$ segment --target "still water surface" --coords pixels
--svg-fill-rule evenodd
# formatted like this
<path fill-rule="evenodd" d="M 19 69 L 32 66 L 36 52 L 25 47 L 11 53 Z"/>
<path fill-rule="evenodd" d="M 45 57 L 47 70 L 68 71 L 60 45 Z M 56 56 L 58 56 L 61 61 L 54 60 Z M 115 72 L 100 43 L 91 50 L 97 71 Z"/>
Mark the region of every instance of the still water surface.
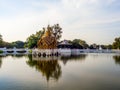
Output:
<path fill-rule="evenodd" d="M 118 54 L 83 54 L 77 57 L 64 57 L 60 58 L 57 60 L 33 60 L 31 55 L 18 55 L 0 56 L 0 90 L 110 90 L 120 90 L 120 55 Z"/>

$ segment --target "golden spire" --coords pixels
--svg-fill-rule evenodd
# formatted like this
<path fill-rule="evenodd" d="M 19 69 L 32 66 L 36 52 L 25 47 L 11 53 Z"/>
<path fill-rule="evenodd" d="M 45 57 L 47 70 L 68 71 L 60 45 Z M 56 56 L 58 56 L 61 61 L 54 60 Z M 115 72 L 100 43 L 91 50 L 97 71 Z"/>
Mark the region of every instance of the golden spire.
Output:
<path fill-rule="evenodd" d="M 51 27 L 48 25 L 47 29 L 40 40 L 38 42 L 38 48 L 41 49 L 53 49 L 57 48 L 57 39 L 56 41 L 55 37 L 52 36 L 52 27 Z M 45 30 L 45 29 L 44 28 L 44 30 Z"/>

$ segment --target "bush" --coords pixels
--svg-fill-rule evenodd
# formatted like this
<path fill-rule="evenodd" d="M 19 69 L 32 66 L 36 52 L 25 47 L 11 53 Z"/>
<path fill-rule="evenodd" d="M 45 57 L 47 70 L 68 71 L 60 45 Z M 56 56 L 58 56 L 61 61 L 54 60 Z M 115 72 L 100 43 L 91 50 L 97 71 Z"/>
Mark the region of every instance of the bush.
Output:
<path fill-rule="evenodd" d="M 0 49 L 0 54 L 3 53 L 2 49 L 1 51 Z"/>
<path fill-rule="evenodd" d="M 32 52 L 32 50 L 29 50 L 30 55 Z"/>

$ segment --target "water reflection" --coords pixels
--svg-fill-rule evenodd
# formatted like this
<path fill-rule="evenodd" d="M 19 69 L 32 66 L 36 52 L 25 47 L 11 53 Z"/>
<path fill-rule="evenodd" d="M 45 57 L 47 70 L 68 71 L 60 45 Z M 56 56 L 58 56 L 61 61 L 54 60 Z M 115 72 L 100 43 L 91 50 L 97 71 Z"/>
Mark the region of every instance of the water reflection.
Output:
<path fill-rule="evenodd" d="M 56 57 L 42 58 L 36 58 L 31 55 L 17 54 L 13 54 L 15 55 L 8 55 L 0 56 L 0 69 L 2 65 L 2 59 L 5 58 L 9 57 L 10 56 L 14 58 L 21 58 L 25 57 L 29 59 L 26 61 L 26 64 L 33 68 L 35 68 L 38 72 L 42 73 L 43 76 L 45 76 L 47 81 L 51 80 L 49 79 L 53 79 L 57 81 L 58 81 L 62 74 L 62 70 L 60 65 L 59 62 L 60 61 L 62 61 L 65 66 L 67 62 L 72 61 L 80 61 L 85 60 L 86 56 L 87 56 L 86 54 L 82 54 L 78 56 L 66 56 Z"/>
<path fill-rule="evenodd" d="M 9 57 L 10 56 L 14 58 L 21 58 L 26 56 L 28 55 L 22 54 L 0 54 L 0 69 L 2 66 L 2 59 L 5 58 Z"/>
<path fill-rule="evenodd" d="M 115 60 L 115 63 L 120 65 L 120 56 L 119 55 L 115 55 L 114 57 L 113 55 L 113 59 Z"/>
<path fill-rule="evenodd" d="M 120 65 L 120 56 L 118 53 L 117 55 L 113 54 L 82 54 L 79 56 L 61 57 L 55 58 L 57 57 L 52 57 L 52 59 L 48 58 L 38 58 L 38 60 L 34 58 L 32 58 L 32 55 L 26 55 L 24 56 L 20 55 L 6 56 L 0 57 L 0 66 L 2 66 L 2 68 L 0 68 L 0 90 L 29 90 L 27 89 L 32 90 L 89 90 L 87 89 L 94 90 L 110 90 L 108 89 L 114 90 L 118 90 L 120 87 L 120 78 L 119 80 L 120 72 L 120 67 L 113 63 L 115 62 Z M 67 64 L 63 65 L 63 62 L 67 62 Z M 43 76 L 39 75 L 42 74 Z M 50 82 L 45 82 L 48 81 Z M 60 82 L 55 82 L 58 81 Z M 81 62 L 82 60 L 82 64 Z"/>
<path fill-rule="evenodd" d="M 58 80 L 61 76 L 62 73 L 60 63 L 59 65 L 59 60 L 61 60 L 64 64 L 65 66 L 68 61 L 74 61 L 72 60 L 76 61 L 81 60 L 85 60 L 85 59 L 87 55 L 86 54 L 82 54 L 78 56 L 67 56 L 57 57 L 53 57 L 43 58 L 45 57 L 39 58 L 33 55 L 28 55 L 29 60 L 25 62 L 31 67 L 34 68 L 38 71 L 42 73 L 43 76 L 45 76 L 47 81 L 51 80 L 49 79 L 51 78 L 55 80 Z"/>
<path fill-rule="evenodd" d="M 11 57 L 20 58 L 25 57 L 25 55 L 23 54 L 15 54 L 10 56 L 13 56 Z"/>
<path fill-rule="evenodd" d="M 27 56 L 27 54 L 1 54 L 0 57 L 2 58 L 6 57 L 5 58 L 9 56 L 13 57 L 14 58 L 21 58 Z"/>
<path fill-rule="evenodd" d="M 32 55 L 28 55 L 29 59 L 29 60 L 25 62 L 31 67 L 34 67 L 37 71 L 41 72 L 43 76 L 45 76 L 47 81 L 49 81 L 51 78 L 57 81 L 61 76 L 62 72 L 61 70 L 61 66 L 59 65 L 58 60 L 40 60 L 40 57 L 38 60 L 34 60 L 32 59 Z"/>
<path fill-rule="evenodd" d="M 2 65 L 2 57 L 0 55 L 0 69 Z"/>
<path fill-rule="evenodd" d="M 76 55 L 72 56 L 74 55 L 70 56 L 63 56 L 59 59 L 61 59 L 62 62 L 63 60 L 64 65 L 66 65 L 68 61 L 75 61 L 82 60 L 80 61 L 86 60 L 84 59 L 88 56 L 85 54 L 82 54 L 75 56 Z"/>
<path fill-rule="evenodd" d="M 0 68 L 1 68 L 3 63 L 2 59 L 8 57 L 5 55 L 0 55 Z"/>

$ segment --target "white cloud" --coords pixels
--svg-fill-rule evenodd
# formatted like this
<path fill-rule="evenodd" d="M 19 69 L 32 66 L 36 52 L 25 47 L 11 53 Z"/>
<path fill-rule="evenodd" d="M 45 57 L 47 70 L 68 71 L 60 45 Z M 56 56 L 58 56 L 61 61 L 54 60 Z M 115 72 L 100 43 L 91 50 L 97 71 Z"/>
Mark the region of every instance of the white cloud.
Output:
<path fill-rule="evenodd" d="M 96 41 L 94 40 L 92 40 L 94 35 L 96 34 L 91 32 L 94 31 L 91 29 L 100 29 L 95 27 L 99 27 L 110 23 L 119 22 L 120 22 L 120 12 L 115 13 L 109 12 L 109 13 L 104 11 L 101 7 L 103 7 L 103 3 L 106 7 L 106 5 L 113 5 L 111 4 L 117 1 L 115 0 L 61 0 L 61 2 L 57 3 L 55 3 L 43 1 L 42 2 L 36 1 L 29 2 L 30 5 L 28 6 L 31 8 L 28 8 L 22 11 L 23 10 L 18 11 L 13 17 L 9 18 L 10 17 L 5 18 L 1 17 L 0 20 L 0 33 L 2 34 L 6 41 L 12 41 L 20 39 L 21 40 L 25 40 L 30 34 L 34 33 L 42 28 L 42 27 L 48 25 L 46 24 L 50 24 L 52 25 L 59 22 L 63 29 L 63 38 L 68 39 L 78 38 L 82 38 L 88 41 L 88 42 L 92 41 Z M 11 6 L 6 6 L 9 7 Z"/>
<path fill-rule="evenodd" d="M 49 24 L 53 24 L 58 23 L 62 21 L 62 18 L 60 14 L 57 10 L 53 9 L 50 9 L 46 11 L 41 13 L 42 12 L 32 12 L 34 11 L 28 12 L 23 12 L 20 14 L 18 14 L 14 17 L 12 17 L 8 19 L 9 18 L 4 19 L 6 18 L 1 18 L 0 21 L 0 32 L 3 36 L 3 38 L 7 41 L 22 40 L 26 41 L 25 40 L 25 38 L 27 38 L 30 34 L 34 33 L 39 30 L 43 28 L 45 26 Z"/>

